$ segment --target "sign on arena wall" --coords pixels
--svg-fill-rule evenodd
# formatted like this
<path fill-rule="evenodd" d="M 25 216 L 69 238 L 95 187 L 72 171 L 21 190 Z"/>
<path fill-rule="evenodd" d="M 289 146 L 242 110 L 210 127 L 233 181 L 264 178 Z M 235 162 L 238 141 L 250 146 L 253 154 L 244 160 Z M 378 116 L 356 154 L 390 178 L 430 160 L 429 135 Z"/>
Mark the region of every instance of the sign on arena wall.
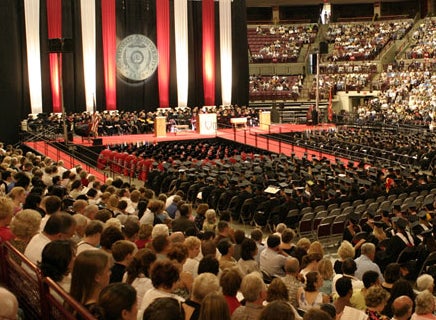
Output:
<path fill-rule="evenodd" d="M 119 44 L 117 48 L 116 56 L 117 70 L 126 79 L 134 81 L 142 81 L 148 79 L 156 71 L 159 61 L 158 51 L 154 43 L 146 36 L 139 34 L 132 34 L 123 39 Z"/>

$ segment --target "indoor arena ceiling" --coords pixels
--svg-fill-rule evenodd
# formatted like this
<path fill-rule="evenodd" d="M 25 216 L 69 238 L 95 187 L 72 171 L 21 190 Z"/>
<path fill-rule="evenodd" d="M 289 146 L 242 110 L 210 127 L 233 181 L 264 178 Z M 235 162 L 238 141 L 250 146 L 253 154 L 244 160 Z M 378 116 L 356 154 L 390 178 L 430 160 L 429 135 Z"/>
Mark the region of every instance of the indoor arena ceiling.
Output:
<path fill-rule="evenodd" d="M 247 7 L 266 7 L 277 6 L 307 5 L 311 5 L 322 4 L 324 1 L 316 0 L 246 0 Z M 376 1 L 372 0 L 330 0 L 330 4 L 348 4 L 357 3 L 355 4 L 362 3 L 373 3 Z M 382 2 L 398 2 L 404 0 L 383 0 Z"/>

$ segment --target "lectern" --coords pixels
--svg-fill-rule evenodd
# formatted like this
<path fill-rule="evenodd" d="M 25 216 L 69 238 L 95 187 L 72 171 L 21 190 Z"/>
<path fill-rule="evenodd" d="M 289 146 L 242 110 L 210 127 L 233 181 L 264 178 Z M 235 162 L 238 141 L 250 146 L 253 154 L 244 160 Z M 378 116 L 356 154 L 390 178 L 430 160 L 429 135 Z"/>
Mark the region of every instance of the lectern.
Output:
<path fill-rule="evenodd" d="M 271 112 L 267 111 L 263 111 L 259 113 L 259 117 L 260 129 L 265 130 L 269 130 L 269 128 L 271 124 Z"/>
<path fill-rule="evenodd" d="M 217 117 L 216 113 L 211 113 L 207 114 L 198 114 L 197 119 L 197 133 L 203 135 L 211 135 L 216 134 L 217 126 Z"/>
<path fill-rule="evenodd" d="M 158 137 L 165 137 L 166 135 L 166 117 L 156 117 L 154 121 L 154 128 L 155 136 Z"/>

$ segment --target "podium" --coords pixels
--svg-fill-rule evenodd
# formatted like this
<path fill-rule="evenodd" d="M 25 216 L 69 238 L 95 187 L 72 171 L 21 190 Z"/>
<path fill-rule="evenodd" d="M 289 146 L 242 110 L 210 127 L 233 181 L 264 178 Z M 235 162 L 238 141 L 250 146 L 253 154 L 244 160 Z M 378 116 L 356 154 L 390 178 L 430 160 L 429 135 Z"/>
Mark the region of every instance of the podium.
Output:
<path fill-rule="evenodd" d="M 154 120 L 154 133 L 156 137 L 165 137 L 166 135 L 166 117 L 156 117 Z"/>
<path fill-rule="evenodd" d="M 216 113 L 212 113 L 208 114 L 198 114 L 197 117 L 197 133 L 203 135 L 212 135 L 216 134 L 217 126 L 217 117 Z"/>
<path fill-rule="evenodd" d="M 263 111 L 259 113 L 259 121 L 260 129 L 268 131 L 271 124 L 271 112 L 267 111 Z"/>

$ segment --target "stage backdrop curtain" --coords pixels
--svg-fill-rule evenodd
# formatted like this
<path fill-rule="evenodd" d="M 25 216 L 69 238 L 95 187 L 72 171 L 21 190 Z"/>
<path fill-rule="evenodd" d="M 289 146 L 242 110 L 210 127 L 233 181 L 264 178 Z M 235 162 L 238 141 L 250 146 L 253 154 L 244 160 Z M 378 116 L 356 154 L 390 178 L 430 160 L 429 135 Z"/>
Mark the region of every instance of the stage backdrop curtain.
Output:
<path fill-rule="evenodd" d="M 25 22 L 26 34 L 27 56 L 28 75 L 31 110 L 32 113 L 42 113 L 42 92 L 41 69 L 40 46 L 40 4 L 39 0 L 24 0 Z"/>
<path fill-rule="evenodd" d="M 169 96 L 170 74 L 170 5 L 169 0 L 156 0 L 156 21 L 157 43 L 157 48 L 159 53 L 158 76 L 159 100 L 159 106 L 164 108 L 169 107 Z"/>
<path fill-rule="evenodd" d="M 59 55 L 59 62 L 57 53 L 49 53 L 50 73 L 50 79 L 52 100 L 53 112 L 57 113 L 62 112 L 62 107 L 60 81 L 60 76 L 61 76 L 59 68 L 62 64 L 62 55 Z M 62 38 L 62 0 L 46 0 L 47 10 L 47 17 L 48 37 L 49 39 Z"/>
<path fill-rule="evenodd" d="M 95 16 L 96 12 L 95 7 L 95 0 L 81 0 L 80 4 L 81 6 L 81 21 L 83 57 L 83 65 L 84 75 L 85 91 L 86 111 L 93 112 L 96 93 L 96 31 Z"/>
<path fill-rule="evenodd" d="M 231 22 L 232 18 L 231 5 L 231 0 L 219 0 L 219 9 L 220 49 L 221 80 L 222 98 L 222 105 L 231 105 L 232 89 L 232 26 Z"/>
<path fill-rule="evenodd" d="M 174 0 L 174 23 L 176 58 L 177 80 L 177 97 L 179 107 L 186 107 L 188 104 L 188 95 L 189 73 L 188 37 L 188 21 L 187 0 Z"/>
<path fill-rule="evenodd" d="M 106 103 L 106 110 L 115 110 L 117 106 L 116 95 L 116 62 L 115 58 L 116 54 L 116 5 L 115 0 L 101 0 L 102 22 L 103 67 L 104 75 L 104 84 Z"/>
<path fill-rule="evenodd" d="M 215 105 L 215 23 L 214 0 L 202 0 L 202 29 L 203 33 L 202 37 L 203 41 L 203 79 L 204 97 L 204 101 L 205 105 L 210 106 Z"/>

